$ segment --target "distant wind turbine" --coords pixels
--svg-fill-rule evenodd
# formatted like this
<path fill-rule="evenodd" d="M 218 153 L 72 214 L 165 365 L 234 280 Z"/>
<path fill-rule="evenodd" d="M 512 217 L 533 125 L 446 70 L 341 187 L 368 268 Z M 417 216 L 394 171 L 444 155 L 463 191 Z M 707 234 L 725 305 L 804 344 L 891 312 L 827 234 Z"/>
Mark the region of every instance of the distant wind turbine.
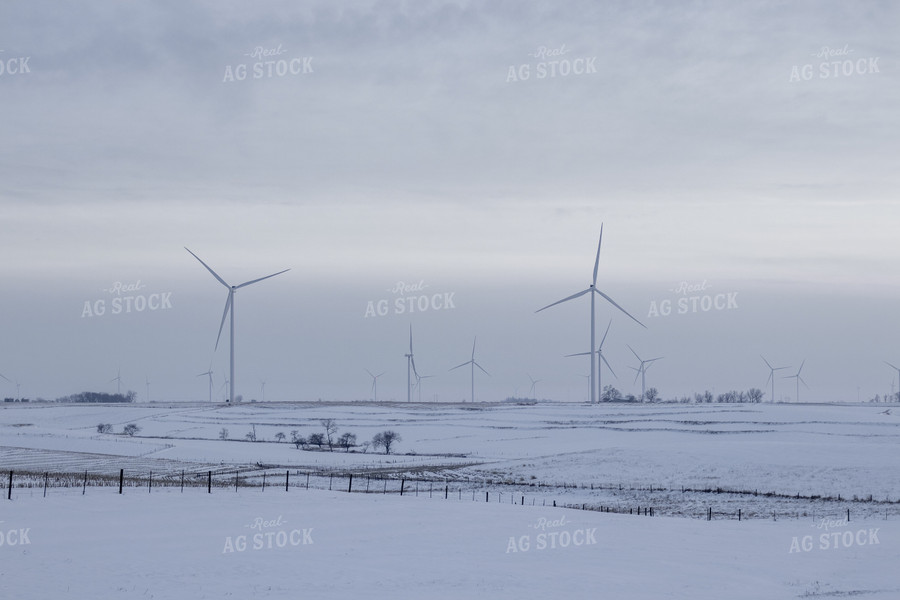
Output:
<path fill-rule="evenodd" d="M 900 368 L 897 367 L 886 361 L 885 360 L 885 364 L 894 369 L 897 370 L 898 374 L 898 382 L 900 382 Z M 891 399 L 889 400 L 893 401 L 893 393 Z M 893 386 L 893 381 L 892 384 Z"/>
<path fill-rule="evenodd" d="M 226 318 L 230 315 L 230 380 L 229 401 L 234 403 L 235 357 L 235 333 L 234 300 L 235 292 L 239 289 L 278 275 L 291 270 L 287 269 L 266 276 L 245 282 L 235 286 L 231 286 L 194 253 L 186 247 L 184 248 L 201 263 L 215 278 L 219 282 L 228 289 L 228 294 L 216 342 L 216 350 Z"/>
<path fill-rule="evenodd" d="M 117 371 L 117 377 L 111 379 L 108 383 L 116 382 L 117 384 L 117 395 L 120 395 L 120 387 L 121 381 L 120 372 L 120 368 L 118 368 Z"/>
<path fill-rule="evenodd" d="M 770 369 L 770 374 L 769 378 L 766 383 L 768 384 L 771 379 L 771 386 L 772 402 L 775 403 L 775 394 L 774 385 L 775 377 L 774 375 L 775 371 L 790 368 L 790 366 L 777 367 L 777 368 L 771 366 L 765 358 L 761 355 L 760 355 L 769 369 Z"/>
<path fill-rule="evenodd" d="M 808 385 L 806 383 L 802 378 L 800 374 L 805 363 L 805 358 L 795 375 L 787 376 L 783 378 L 796 378 L 796 387 L 797 391 L 796 402 L 800 403 L 800 399 L 799 388 L 800 382 L 802 382 L 805 387 L 809 389 Z"/>
<path fill-rule="evenodd" d="M 147 400 L 148 404 L 150 401 L 150 383 L 149 376 L 148 374 L 145 378 L 146 380 Z"/>
<path fill-rule="evenodd" d="M 366 371 L 372 378 L 372 385 L 373 401 L 377 403 L 377 378 L 385 374 L 385 372 L 380 373 L 377 375 L 375 375 L 370 371 L 367 368 Z"/>
<path fill-rule="evenodd" d="M 635 384 L 639 375 L 641 377 L 642 387 L 641 401 L 643 402 L 645 398 L 645 377 L 646 371 L 653 362 L 661 359 L 665 357 L 659 357 L 645 360 L 640 358 L 636 352 L 629 346 L 627 346 L 640 362 L 639 368 L 630 367 L 637 371 L 635 379 Z"/>
<path fill-rule="evenodd" d="M 536 387 L 536 384 L 542 381 L 541 379 L 534 380 L 530 375 L 531 374 L 526 373 L 526 374 L 531 382 L 531 386 L 529 394 L 531 395 L 531 397 L 536 399 L 535 391 Z"/>
<path fill-rule="evenodd" d="M 491 375 L 480 365 L 475 360 L 475 344 L 477 341 L 477 336 L 473 341 L 472 357 L 471 357 L 470 361 L 465 362 L 450 369 L 451 371 L 466 365 L 471 365 L 471 401 L 475 403 L 474 386 L 474 369 L 476 366 L 486 374 L 489 376 Z"/>
<path fill-rule="evenodd" d="M 603 225 L 601 224 L 600 235 L 593 273 L 593 277 L 592 282 L 589 288 L 546 306 L 535 312 L 539 312 L 551 307 L 579 297 L 585 294 L 590 294 L 591 301 L 590 328 L 590 347 L 592 353 L 596 346 L 595 341 L 595 295 L 599 295 L 605 299 L 641 326 L 647 328 L 644 325 L 620 306 L 606 294 L 596 288 L 599 263 L 600 250 L 602 243 L 602 235 Z M 595 402 L 595 387 L 594 382 L 596 378 L 594 362 L 592 358 L 591 363 L 591 403 Z"/>
<path fill-rule="evenodd" d="M 420 375 L 417 373 L 415 373 L 416 381 L 415 387 L 418 391 L 418 402 L 422 402 L 422 380 L 434 377 L 433 375 Z"/>
<path fill-rule="evenodd" d="M 197 377 L 201 377 L 207 375 L 209 380 L 208 384 L 209 390 L 209 402 L 212 403 L 213 383 L 213 372 L 210 365 L 210 369 L 207 371 L 197 375 Z"/>
<path fill-rule="evenodd" d="M 593 364 L 593 354 L 598 354 L 597 369 L 597 382 L 598 380 L 597 391 L 598 401 L 602 400 L 603 396 L 602 383 L 602 366 L 601 362 L 607 366 L 607 367 L 617 380 L 617 376 L 602 353 L 602 348 L 611 326 L 612 320 L 610 320 L 607 328 L 596 351 L 597 352 L 587 352 L 565 355 L 567 357 L 591 355 L 591 360 Z"/>
<path fill-rule="evenodd" d="M 265 402 L 265 386 L 266 382 L 264 380 L 260 380 L 261 386 L 261 402 Z"/>

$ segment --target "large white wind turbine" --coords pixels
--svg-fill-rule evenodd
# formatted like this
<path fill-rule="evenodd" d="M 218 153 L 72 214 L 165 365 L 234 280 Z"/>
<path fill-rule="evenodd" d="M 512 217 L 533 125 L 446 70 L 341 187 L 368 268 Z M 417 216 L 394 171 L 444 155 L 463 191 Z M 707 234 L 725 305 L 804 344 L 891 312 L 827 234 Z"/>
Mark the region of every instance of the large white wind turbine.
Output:
<path fill-rule="evenodd" d="M 378 377 L 380 377 L 386 373 L 384 372 L 380 373 L 377 375 L 375 375 L 370 371 L 367 368 L 366 371 L 372 378 L 372 385 L 373 401 L 377 403 L 377 381 Z"/>
<path fill-rule="evenodd" d="M 211 368 L 207 371 L 196 376 L 201 377 L 207 374 L 209 381 L 209 402 L 212 403 L 213 381 L 213 376 L 212 378 L 213 372 Z"/>
<path fill-rule="evenodd" d="M 659 357 L 645 360 L 640 358 L 636 352 L 629 346 L 627 346 L 640 362 L 639 368 L 630 367 L 637 371 L 635 379 L 635 384 L 639 375 L 641 377 L 642 387 L 641 402 L 643 402 L 645 397 L 645 377 L 646 371 L 653 362 L 661 359 L 665 357 Z"/>
<path fill-rule="evenodd" d="M 602 366 L 601 362 L 606 365 L 612 374 L 617 378 L 617 376 L 602 353 L 602 348 L 611 326 L 612 320 L 610 320 L 607 328 L 596 351 L 597 352 L 587 352 L 565 355 L 567 357 L 591 355 L 591 360 L 593 364 L 593 354 L 598 354 L 597 369 L 597 382 L 598 380 L 597 391 L 598 401 L 602 400 L 603 396 L 602 385 Z"/>
<path fill-rule="evenodd" d="M 531 374 L 526 373 L 526 374 L 531 382 L 530 393 L 531 397 L 536 399 L 535 391 L 536 387 L 536 384 L 542 381 L 541 379 L 534 380 L 530 375 Z"/>
<path fill-rule="evenodd" d="M 472 356 L 470 361 L 465 362 L 450 369 L 451 371 L 466 365 L 471 365 L 471 400 L 474 404 L 475 401 L 474 390 L 474 369 L 476 366 L 489 376 L 491 375 L 480 365 L 475 361 L 475 344 L 477 341 L 477 336 L 473 341 L 473 345 Z"/>
<path fill-rule="evenodd" d="M 796 380 L 797 395 L 796 396 L 796 402 L 800 402 L 799 387 L 801 381 L 805 387 L 809 389 L 808 385 L 806 383 L 802 378 L 800 374 L 805 363 L 805 358 L 800 367 L 795 375 L 787 376 L 783 378 L 795 378 Z"/>
<path fill-rule="evenodd" d="M 790 368 L 790 366 L 777 367 L 777 368 L 771 366 L 765 358 L 761 355 L 760 355 L 770 370 L 770 374 L 769 378 L 766 383 L 769 383 L 769 380 L 771 380 L 771 387 L 772 401 L 774 404 L 775 400 L 774 383 L 775 379 L 774 375 L 775 371 Z"/>
<path fill-rule="evenodd" d="M 591 352 L 596 347 L 595 340 L 595 295 L 599 295 L 605 299 L 637 323 L 643 327 L 644 325 L 620 306 L 606 294 L 596 288 L 597 277 L 598 273 L 600 249 L 602 244 L 602 232 L 603 226 L 601 223 L 601 228 L 594 268 L 592 282 L 589 288 L 546 306 L 535 312 L 539 312 L 551 307 L 579 297 L 585 294 L 590 294 L 591 301 L 590 326 L 590 344 Z M 595 402 L 595 388 L 594 381 L 596 380 L 595 365 L 593 359 L 591 361 L 591 403 Z"/>
<path fill-rule="evenodd" d="M 235 377 L 234 373 L 235 369 L 235 335 L 234 300 L 235 292 L 239 289 L 286 272 L 291 269 L 286 269 L 266 276 L 245 282 L 235 286 L 232 286 L 225 282 L 222 278 L 194 253 L 186 247 L 184 248 L 193 256 L 224 286 L 228 289 L 228 294 L 216 342 L 215 348 L 217 348 L 223 327 L 230 311 L 230 380 L 229 401 L 234 403 Z"/>

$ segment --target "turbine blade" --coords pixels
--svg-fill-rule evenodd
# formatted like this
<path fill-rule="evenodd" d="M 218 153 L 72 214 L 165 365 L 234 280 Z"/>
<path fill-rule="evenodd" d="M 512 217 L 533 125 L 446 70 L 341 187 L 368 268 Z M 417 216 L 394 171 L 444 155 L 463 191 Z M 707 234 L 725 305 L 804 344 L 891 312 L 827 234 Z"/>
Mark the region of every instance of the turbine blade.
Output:
<path fill-rule="evenodd" d="M 226 287 L 230 288 L 230 286 L 210 267 L 195 254 L 186 247 L 184 248 L 201 263 L 220 283 Z"/>
<path fill-rule="evenodd" d="M 450 369 L 450 371 L 454 370 L 461 367 L 465 366 L 471 363 L 473 361 L 466 361 L 466 362 L 456 366 Z"/>
<path fill-rule="evenodd" d="M 626 344 L 626 345 L 632 352 L 638 360 L 642 363 L 643 363 L 643 361 L 634 350 L 630 347 L 631 346 Z"/>
<path fill-rule="evenodd" d="M 764 357 L 765 356 L 760 355 L 760 356 L 764 361 L 768 368 L 772 369 L 771 365 L 768 362 Z"/>
<path fill-rule="evenodd" d="M 370 375 L 370 376 L 374 378 L 376 376 L 374 375 L 367 369 L 364 370 Z"/>
<path fill-rule="evenodd" d="M 581 352 L 583 353 L 578 353 L 574 354 L 564 355 L 564 357 L 570 357 L 588 355 L 592 355 L 595 353 L 593 352 Z"/>
<path fill-rule="evenodd" d="M 602 243 L 602 235 L 603 225 L 601 222 L 601 227 L 597 251 L 593 273 L 593 278 L 592 280 L 594 288 L 596 285 L 598 273 L 599 261 L 600 251 Z"/>
<path fill-rule="evenodd" d="M 577 293 L 539 309 L 534 312 L 540 312 L 546 309 L 551 307 L 573 299 L 581 296 L 590 292 L 592 288 L 587 289 Z"/>
<path fill-rule="evenodd" d="M 229 287 L 229 291 L 219 330 L 216 341 L 215 350 L 217 350 L 218 344 L 220 340 L 222 331 L 224 327 L 225 321 L 232 304 L 233 291 Z"/>
<path fill-rule="evenodd" d="M 276 273 L 262 277 L 260 278 L 245 282 L 234 287 L 238 289 L 255 283 L 266 279 L 274 277 L 290 270 L 291 269 L 286 269 Z"/>
<path fill-rule="evenodd" d="M 645 328 L 647 327 L 634 317 L 623 308 L 614 301 L 607 295 L 599 290 L 595 288 L 593 288 L 594 291 L 603 297 L 641 326 Z"/>
<path fill-rule="evenodd" d="M 637 384 L 636 383 L 642 372 L 642 369 L 635 369 L 634 367 L 630 367 L 635 370 L 636 370 L 636 375 L 633 384 Z"/>
<path fill-rule="evenodd" d="M 616 379 L 618 379 L 614 371 L 605 358 L 601 352 L 600 357 L 603 362 L 612 373 Z"/>
<path fill-rule="evenodd" d="M 5 380 L 11 383 L 12 383 L 8 378 L 1 374 L 0 373 L 0 377 L 1 377 Z"/>
<path fill-rule="evenodd" d="M 410 323 L 409 332 L 409 343 L 410 355 L 414 354 L 413 353 L 413 349 L 412 330 L 411 325 Z"/>
<path fill-rule="evenodd" d="M 612 319 L 609 320 L 608 326 L 602 338 L 597 351 L 601 350 L 609 331 L 610 327 L 611 327 Z"/>
<path fill-rule="evenodd" d="M 801 364 L 801 366 L 798 370 L 798 375 L 797 373 L 798 377 L 800 372 L 801 372 L 803 367 L 805 363 L 805 359 L 804 359 Z"/>
<path fill-rule="evenodd" d="M 475 347 L 477 340 L 477 336 L 476 336 L 473 341 L 472 358 L 473 362 L 474 361 L 475 351 Z"/>
<path fill-rule="evenodd" d="M 486 374 L 490 377 L 490 373 L 489 373 L 482 367 L 477 362 L 473 361 L 474 366 L 478 367 L 481 370 Z"/>
<path fill-rule="evenodd" d="M 806 382 L 802 379 L 803 378 L 798 376 L 799 381 L 808 389 L 810 389 L 808 385 L 807 386 Z"/>
<path fill-rule="evenodd" d="M 770 371 L 770 376 L 768 377 L 764 386 L 769 384 L 772 379 L 773 379 L 774 375 L 773 370 Z"/>
<path fill-rule="evenodd" d="M 900 370 L 898 367 L 897 367 L 886 361 L 885 360 L 885 364 L 886 364 L 892 368 L 896 370 Z"/>

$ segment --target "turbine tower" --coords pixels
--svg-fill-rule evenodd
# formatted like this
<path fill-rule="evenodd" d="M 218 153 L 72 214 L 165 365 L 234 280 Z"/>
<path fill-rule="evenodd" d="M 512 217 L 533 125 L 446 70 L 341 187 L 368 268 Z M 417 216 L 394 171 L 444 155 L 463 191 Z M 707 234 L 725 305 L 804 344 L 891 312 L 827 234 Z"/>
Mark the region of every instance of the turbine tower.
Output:
<path fill-rule="evenodd" d="M 601 224 L 600 236 L 596 255 L 592 282 L 589 288 L 546 306 L 535 312 L 540 312 L 551 307 L 579 297 L 585 294 L 590 294 L 591 301 L 590 326 L 590 344 L 591 352 L 596 347 L 595 340 L 595 295 L 599 295 L 605 299 L 641 326 L 647 328 L 643 324 L 617 304 L 614 300 L 596 287 L 599 263 L 600 250 L 602 243 L 602 233 L 603 225 Z M 596 379 L 595 364 L 592 358 L 591 363 L 591 403 L 595 402 L 595 387 L 594 382 Z"/>
<path fill-rule="evenodd" d="M 473 341 L 473 345 L 472 356 L 470 360 L 450 369 L 451 371 L 466 365 L 471 365 L 471 400 L 473 404 L 475 402 L 474 389 L 474 369 L 476 366 L 489 376 L 491 375 L 480 365 L 475 361 L 475 344 L 477 341 L 477 336 Z"/>
<path fill-rule="evenodd" d="M 898 382 L 900 382 L 900 368 L 897 367 L 886 361 L 885 360 L 885 364 L 894 369 L 897 370 L 898 374 Z M 890 401 L 893 401 L 893 393 L 890 399 Z M 893 381 L 892 384 L 893 386 Z"/>
<path fill-rule="evenodd" d="M 635 384 L 639 375 L 641 377 L 642 387 L 641 402 L 643 402 L 645 397 L 645 377 L 646 371 L 653 362 L 661 359 L 665 357 L 659 357 L 645 360 L 641 359 L 633 349 L 629 346 L 627 346 L 640 362 L 639 368 L 630 367 L 637 371 L 635 379 Z"/>
<path fill-rule="evenodd" d="M 809 389 L 808 385 L 806 383 L 802 378 L 800 374 L 805 363 L 805 359 L 801 364 L 801 366 L 798 370 L 798 372 L 794 375 L 783 377 L 786 378 L 795 378 L 796 380 L 797 393 L 796 400 L 799 403 L 800 400 L 799 389 L 800 382 L 803 382 L 804 386 Z"/>
<path fill-rule="evenodd" d="M 373 401 L 377 403 L 377 378 L 385 374 L 385 372 L 380 373 L 377 375 L 372 374 L 367 368 L 366 371 L 372 378 L 372 385 Z"/>
<path fill-rule="evenodd" d="M 775 368 L 771 366 L 765 358 L 761 355 L 760 355 L 769 369 L 770 369 L 770 374 L 769 378 L 766 383 L 768 383 L 771 379 L 772 399 L 773 404 L 775 401 L 774 383 L 775 379 L 774 375 L 775 371 L 790 368 L 790 366 L 779 367 Z"/>
<path fill-rule="evenodd" d="M 291 269 L 286 269 L 273 274 L 245 282 L 235 286 L 232 286 L 227 283 L 210 267 L 195 254 L 186 247 L 184 248 L 201 263 L 222 285 L 228 289 L 228 294 L 216 342 L 215 350 L 217 349 L 226 318 L 230 315 L 230 379 L 229 402 L 234 403 L 235 359 L 235 333 L 234 300 L 235 292 L 239 289 L 286 272 Z"/>
<path fill-rule="evenodd" d="M 591 355 L 591 360 L 593 364 L 593 354 L 598 354 L 597 369 L 597 382 L 598 380 L 597 390 L 598 402 L 602 400 L 603 396 L 602 385 L 602 366 L 601 362 L 606 365 L 612 374 L 617 378 L 617 376 L 602 353 L 602 347 L 610 329 L 612 320 L 610 320 L 607 329 L 602 338 L 600 344 L 595 352 L 587 352 L 565 355 L 567 357 Z"/>
<path fill-rule="evenodd" d="M 407 359 L 407 401 L 411 402 L 412 385 L 411 381 L 412 373 L 415 369 L 413 349 L 413 344 L 411 324 L 410 323 L 409 332 L 409 352 L 405 356 Z"/>

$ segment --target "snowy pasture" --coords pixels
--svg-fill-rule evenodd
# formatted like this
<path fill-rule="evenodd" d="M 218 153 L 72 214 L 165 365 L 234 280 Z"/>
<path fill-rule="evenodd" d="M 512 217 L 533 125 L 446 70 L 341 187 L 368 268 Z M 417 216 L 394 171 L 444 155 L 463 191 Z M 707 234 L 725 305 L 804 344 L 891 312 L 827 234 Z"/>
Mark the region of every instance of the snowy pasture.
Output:
<path fill-rule="evenodd" d="M 269 488 L 169 488 L 129 487 L 119 496 L 114 487 L 64 488 L 16 487 L 0 509 L 0 554 L 5 586 L 14 598 L 79 597 L 213 598 L 242 596 L 284 598 L 304 595 L 334 599 L 373 593 L 378 597 L 607 598 L 731 598 L 900 597 L 900 583 L 891 570 L 900 554 L 900 463 L 897 459 L 900 419 L 882 406 L 792 405 L 538 405 L 316 404 L 69 406 L 58 405 L 4 406 L 0 412 L 0 470 L 39 473 L 119 472 L 240 471 L 249 481 L 268 471 Z M 361 442 L 388 428 L 403 436 L 392 453 L 303 450 L 275 439 L 276 433 L 308 435 L 323 431 L 320 420 L 330 418 Z M 389 494 L 303 488 L 296 480 L 284 491 L 284 471 L 393 476 Z M 397 479 L 417 477 L 444 482 L 457 494 L 411 492 L 399 497 Z M 635 506 L 655 507 L 654 518 L 626 514 Z M 130 422 L 142 427 L 134 438 L 119 433 Z M 114 433 L 97 434 L 97 423 L 112 423 Z M 727 490 L 758 491 L 760 495 L 728 494 Z M 243 439 L 255 425 L 258 442 Z M 597 506 L 613 507 L 621 513 L 598 512 Z M 584 503 L 596 510 L 563 508 Z"/>

